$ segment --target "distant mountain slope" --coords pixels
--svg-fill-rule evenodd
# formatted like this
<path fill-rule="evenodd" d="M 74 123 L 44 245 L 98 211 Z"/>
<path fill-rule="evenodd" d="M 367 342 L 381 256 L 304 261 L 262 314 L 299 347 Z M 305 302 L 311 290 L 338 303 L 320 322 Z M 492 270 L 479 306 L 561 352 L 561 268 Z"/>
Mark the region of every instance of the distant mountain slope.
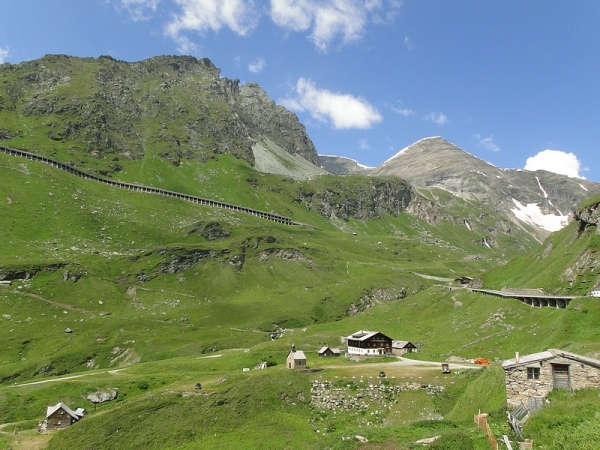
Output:
<path fill-rule="evenodd" d="M 574 215 L 574 221 L 564 229 L 552 234 L 540 248 L 488 273 L 484 278 L 486 287 L 500 289 L 505 286 L 515 288 L 540 288 L 550 293 L 576 295 L 589 295 L 594 291 L 600 291 L 600 230 L 600 195 L 596 195 L 578 207 Z"/>
<path fill-rule="evenodd" d="M 48 55 L 40 59 L 15 65 L 5 64 L 0 67 L 0 123 L 0 140 L 9 146 L 32 150 L 65 161 L 76 161 L 79 166 L 89 164 L 96 170 L 106 175 L 119 171 L 119 159 L 138 160 L 154 154 L 177 165 L 188 159 L 196 158 L 204 160 L 218 154 L 231 154 L 254 165 L 255 159 L 253 147 L 270 142 L 294 158 L 300 158 L 318 167 L 318 158 L 315 148 L 295 114 L 276 104 L 254 82 L 239 87 L 239 81 L 220 77 L 220 71 L 210 60 L 179 56 L 160 56 L 133 63 L 116 60 L 110 57 L 80 58 L 63 55 Z M 270 167 L 277 174 L 280 167 Z"/>
<path fill-rule="evenodd" d="M 436 187 L 452 193 L 467 200 L 477 200 L 485 203 L 519 226 L 523 227 L 540 239 L 545 237 L 551 232 L 559 230 L 567 224 L 571 213 L 576 205 L 594 193 L 600 193 L 600 184 L 543 171 L 502 170 L 464 151 L 441 137 L 424 138 L 409 146 L 373 170 L 369 175 L 376 176 L 396 175 L 408 181 L 416 187 Z"/>
<path fill-rule="evenodd" d="M 365 166 L 352 159 L 340 156 L 324 155 L 319 155 L 319 165 L 328 172 L 335 175 L 358 174 L 367 175 L 375 168 Z"/>

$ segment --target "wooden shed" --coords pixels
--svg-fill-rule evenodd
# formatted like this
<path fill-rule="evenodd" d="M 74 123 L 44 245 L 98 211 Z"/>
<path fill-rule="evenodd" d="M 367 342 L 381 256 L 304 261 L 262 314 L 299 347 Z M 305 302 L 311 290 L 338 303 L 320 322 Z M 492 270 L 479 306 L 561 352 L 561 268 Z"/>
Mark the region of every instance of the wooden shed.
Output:
<path fill-rule="evenodd" d="M 40 422 L 37 430 L 42 431 L 66 428 L 78 421 L 83 417 L 85 412 L 83 408 L 79 408 L 73 412 L 67 405 L 62 402 L 60 402 L 55 405 L 47 407 L 46 416 L 45 420 Z"/>
<path fill-rule="evenodd" d="M 288 355 L 286 361 L 288 369 L 302 369 L 306 368 L 306 357 L 303 351 L 297 350 L 293 344 L 291 350 Z"/>
<path fill-rule="evenodd" d="M 318 352 L 318 356 L 321 357 L 338 357 L 341 355 L 341 351 L 337 348 L 331 348 L 327 346 L 321 348 Z"/>

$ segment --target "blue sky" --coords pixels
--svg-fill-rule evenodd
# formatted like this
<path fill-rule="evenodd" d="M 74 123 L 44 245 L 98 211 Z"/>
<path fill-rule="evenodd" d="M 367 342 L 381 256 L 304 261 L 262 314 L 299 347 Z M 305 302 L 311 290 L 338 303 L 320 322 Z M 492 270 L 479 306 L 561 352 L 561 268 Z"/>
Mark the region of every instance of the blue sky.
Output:
<path fill-rule="evenodd" d="M 600 2 L 593 0 L 566 1 L 486 0 L 57 0 L 2 0 L 0 7 L 0 62 L 18 63 L 52 53 L 97 57 L 106 54 L 125 61 L 136 61 L 162 54 L 184 54 L 210 58 L 224 77 L 257 82 L 273 100 L 296 112 L 320 154 L 344 155 L 370 166 L 378 165 L 408 145 L 427 136 L 441 136 L 465 150 L 501 168 L 543 168 L 600 182 Z"/>

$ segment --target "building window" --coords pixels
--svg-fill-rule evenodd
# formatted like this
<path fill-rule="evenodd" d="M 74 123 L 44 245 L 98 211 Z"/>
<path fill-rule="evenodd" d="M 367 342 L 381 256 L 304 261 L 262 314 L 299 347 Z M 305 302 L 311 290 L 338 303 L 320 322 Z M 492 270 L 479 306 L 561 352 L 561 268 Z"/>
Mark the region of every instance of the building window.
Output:
<path fill-rule="evenodd" d="M 528 380 L 539 380 L 540 378 L 540 368 L 533 367 L 529 367 L 528 369 L 527 367 L 527 376 Z"/>

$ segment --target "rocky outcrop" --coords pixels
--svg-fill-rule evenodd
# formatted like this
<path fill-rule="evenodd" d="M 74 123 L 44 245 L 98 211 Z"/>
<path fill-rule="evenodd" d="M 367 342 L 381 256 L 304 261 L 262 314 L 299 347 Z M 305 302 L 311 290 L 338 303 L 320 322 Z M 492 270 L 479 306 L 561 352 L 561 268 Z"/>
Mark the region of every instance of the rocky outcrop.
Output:
<path fill-rule="evenodd" d="M 41 266 L 36 265 L 25 268 L 0 268 L 0 281 L 25 280 L 29 279 L 36 275 L 39 271 L 50 272 L 54 272 L 58 270 L 67 266 L 67 264 L 59 263 L 55 264 L 52 264 Z"/>
<path fill-rule="evenodd" d="M 310 269 L 314 269 L 315 265 L 314 261 L 304 255 L 296 249 L 290 248 L 284 249 L 269 249 L 261 251 L 257 253 L 257 258 L 262 262 L 266 262 L 271 258 L 284 259 L 282 260 L 301 262 L 307 264 Z"/>
<path fill-rule="evenodd" d="M 204 260 L 219 259 L 229 255 L 229 250 L 198 249 L 172 248 L 167 250 L 163 249 L 156 250 L 137 257 L 131 258 L 134 261 L 146 258 L 155 254 L 161 256 L 162 260 L 149 270 L 143 268 L 133 276 L 136 282 L 144 283 L 163 274 L 176 274 L 186 270 L 194 266 Z M 130 277 L 125 277 L 120 279 L 121 283 L 131 282 Z"/>
<path fill-rule="evenodd" d="M 300 156 L 319 167 L 319 159 L 315 147 L 307 134 L 304 126 L 300 123 L 296 114 L 275 103 L 256 83 L 247 83 L 240 88 L 234 108 L 255 139 L 265 137 L 276 143 L 289 154 Z"/>
<path fill-rule="evenodd" d="M 600 256 L 596 250 L 597 249 L 588 249 L 579 255 L 577 259 L 573 265 L 565 269 L 561 275 L 561 280 L 568 282 L 571 287 L 582 277 L 587 273 L 597 273 L 600 269 Z"/>
<path fill-rule="evenodd" d="M 220 239 L 227 239 L 231 235 L 231 231 L 230 231 L 222 224 L 218 222 L 211 222 L 207 223 L 198 223 L 188 231 L 185 235 L 195 234 L 199 235 L 203 237 L 209 241 L 214 241 Z"/>
<path fill-rule="evenodd" d="M 10 88 L 0 93 L 0 105 L 16 115 L 42 117 L 43 128 L 36 133 L 24 127 L 21 120 L 8 121 L 1 131 L 2 140 L 23 135 L 45 136 L 48 142 L 36 142 L 36 151 L 65 144 L 78 166 L 85 165 L 89 158 L 96 159 L 94 169 L 104 176 L 121 170 L 118 159 L 142 159 L 148 147 L 175 165 L 180 165 L 182 160 L 196 158 L 205 160 L 217 154 L 230 154 L 254 164 L 253 144 L 266 137 L 291 154 L 298 155 L 318 165 L 317 152 L 296 115 L 277 105 L 254 82 L 240 88 L 238 81 L 220 77 L 220 70 L 209 60 L 183 56 L 159 56 L 139 62 L 131 63 L 104 56 L 97 59 L 72 57 L 64 55 L 48 55 L 40 59 L 15 65 L 8 64 L 0 65 L 0 83 Z"/>
<path fill-rule="evenodd" d="M 372 306 L 381 304 L 387 301 L 406 298 L 407 294 L 406 288 L 402 287 L 398 289 L 394 288 L 388 289 L 375 288 L 366 290 L 358 300 L 350 305 L 345 314 L 347 316 L 352 316 L 361 313 Z M 410 293 L 416 293 L 415 291 Z"/>
<path fill-rule="evenodd" d="M 106 389 L 104 390 L 99 390 L 88 394 L 85 398 L 94 404 L 102 403 L 116 399 L 118 395 L 118 389 Z"/>
<path fill-rule="evenodd" d="M 403 180 L 396 178 L 384 178 L 378 179 L 361 177 L 352 179 L 340 179 L 321 187 L 317 182 L 311 185 L 304 185 L 299 191 L 295 201 L 304 205 L 309 210 L 317 211 L 320 215 L 329 220 L 340 219 L 346 221 L 352 218 L 363 220 L 376 219 L 388 215 L 397 216 L 405 211 L 412 199 L 414 192 L 411 186 Z"/>
<path fill-rule="evenodd" d="M 600 227 L 597 226 L 600 222 L 600 203 L 595 203 L 593 204 L 579 209 L 574 212 L 574 217 L 579 223 L 579 232 L 583 231 L 589 226 L 596 226 L 596 232 L 600 234 Z"/>

